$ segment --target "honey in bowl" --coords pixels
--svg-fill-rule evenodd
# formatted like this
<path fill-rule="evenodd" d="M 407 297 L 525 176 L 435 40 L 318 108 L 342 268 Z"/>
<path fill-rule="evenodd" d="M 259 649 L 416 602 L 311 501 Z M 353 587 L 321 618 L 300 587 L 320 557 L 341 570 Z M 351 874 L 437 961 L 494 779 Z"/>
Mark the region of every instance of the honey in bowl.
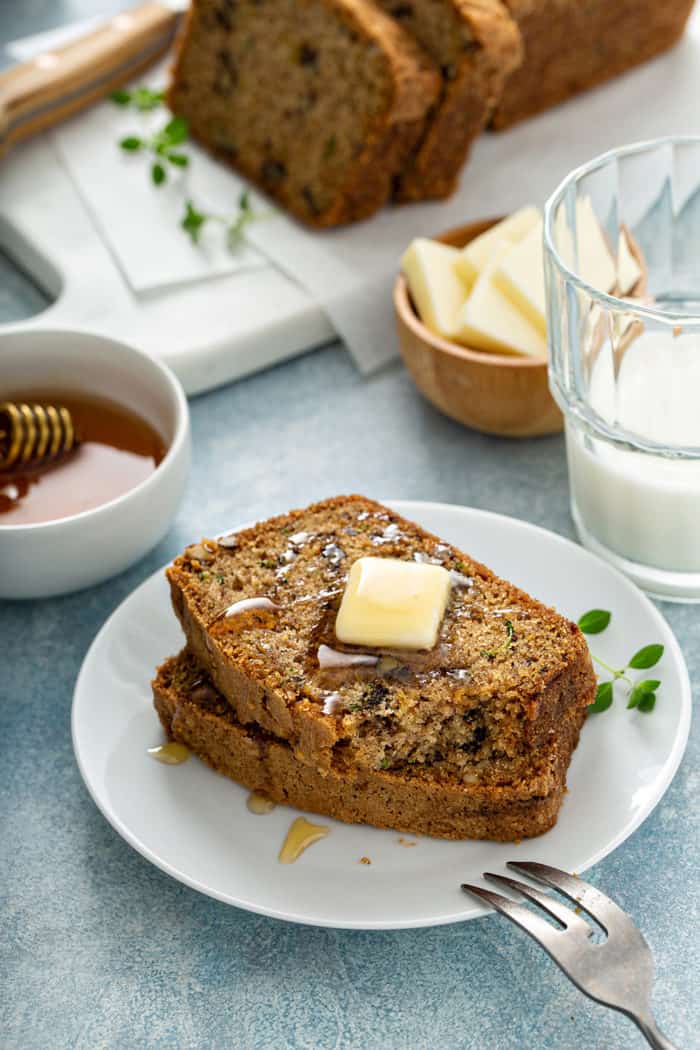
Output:
<path fill-rule="evenodd" d="M 36 470 L 18 470 L 0 474 L 0 527 L 41 523 L 64 518 L 101 506 L 133 489 L 155 471 L 167 451 L 163 438 L 149 422 L 122 405 L 100 396 L 48 390 L 12 391 L 10 396 L 14 402 L 39 403 L 64 406 L 71 415 L 79 443 L 76 449 L 56 462 Z"/>

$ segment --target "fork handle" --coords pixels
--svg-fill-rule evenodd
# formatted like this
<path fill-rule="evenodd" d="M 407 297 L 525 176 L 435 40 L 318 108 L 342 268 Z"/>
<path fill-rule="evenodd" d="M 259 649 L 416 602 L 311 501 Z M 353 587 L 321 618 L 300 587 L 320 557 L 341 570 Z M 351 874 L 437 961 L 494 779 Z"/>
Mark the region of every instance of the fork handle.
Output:
<path fill-rule="evenodd" d="M 630 1015 L 646 1039 L 652 1050 L 679 1050 L 659 1029 L 653 1017 L 650 1014 L 644 1017 L 635 1015 Z"/>

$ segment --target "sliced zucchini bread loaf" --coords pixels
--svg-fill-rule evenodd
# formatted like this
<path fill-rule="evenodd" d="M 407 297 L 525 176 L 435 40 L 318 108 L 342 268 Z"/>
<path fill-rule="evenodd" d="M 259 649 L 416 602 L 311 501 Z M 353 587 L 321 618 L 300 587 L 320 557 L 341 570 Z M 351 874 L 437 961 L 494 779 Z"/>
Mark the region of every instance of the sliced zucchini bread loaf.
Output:
<path fill-rule="evenodd" d="M 692 0 L 547 0 L 505 0 L 521 32 L 525 51 L 523 63 L 508 78 L 493 117 L 493 127 L 504 128 L 642 63 L 673 45 L 681 35 L 693 5 Z"/>
<path fill-rule="evenodd" d="M 477 775 L 483 783 L 511 780 L 525 770 L 571 716 L 578 727 L 593 697 L 595 681 L 587 646 L 577 627 L 470 558 L 384 506 L 358 495 L 328 500 L 257 525 L 229 537 L 194 544 L 167 570 L 174 608 L 182 624 L 191 653 L 229 703 L 239 721 L 287 742 L 297 761 L 324 774 L 337 767 L 340 754 L 348 768 L 422 773 L 450 783 Z M 435 647 L 412 652 L 342 644 L 335 635 L 336 616 L 351 564 L 368 555 L 439 564 L 450 571 L 453 583 Z"/>
<path fill-rule="evenodd" d="M 519 30 L 504 4 L 497 0 L 377 0 L 381 7 L 414 35 L 440 69 L 443 81 L 440 95 L 433 107 L 425 130 L 403 173 L 398 176 L 395 194 L 397 199 L 406 201 L 445 197 L 454 191 L 461 170 L 473 141 L 486 124 L 499 98 L 506 79 L 520 64 L 523 54 Z"/>
<path fill-rule="evenodd" d="M 436 67 L 409 34 L 368 0 L 193 0 L 175 63 L 168 100 L 173 112 L 186 118 L 192 135 L 304 221 L 320 228 L 368 217 L 387 200 L 394 176 L 401 170 L 422 132 L 427 112 L 439 93 L 441 81 Z"/>
<path fill-rule="evenodd" d="M 356 767 L 347 753 L 338 748 L 329 769 L 322 773 L 297 759 L 289 744 L 251 724 L 242 726 L 232 705 L 220 694 L 189 652 L 184 652 L 162 664 L 153 683 L 154 704 L 167 736 L 184 744 L 217 771 L 272 800 L 346 821 L 453 839 L 472 838 L 514 841 L 541 834 L 555 824 L 565 789 L 566 771 L 577 740 L 582 716 L 580 710 L 567 718 L 521 775 L 495 784 L 478 776 L 435 779 L 429 769 L 367 770 Z"/>

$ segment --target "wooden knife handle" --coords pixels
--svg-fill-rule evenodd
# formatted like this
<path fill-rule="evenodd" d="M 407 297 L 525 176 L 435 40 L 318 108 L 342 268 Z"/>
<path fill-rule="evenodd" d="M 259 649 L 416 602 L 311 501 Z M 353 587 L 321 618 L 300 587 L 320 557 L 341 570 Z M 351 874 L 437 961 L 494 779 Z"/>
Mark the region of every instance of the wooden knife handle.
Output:
<path fill-rule="evenodd" d="M 104 97 L 136 76 L 164 54 L 172 42 L 179 18 L 177 13 L 159 2 L 149 2 L 115 16 L 109 22 L 77 40 L 45 53 L 30 61 L 16 65 L 0 75 L 0 155 L 12 145 L 65 119 Z"/>

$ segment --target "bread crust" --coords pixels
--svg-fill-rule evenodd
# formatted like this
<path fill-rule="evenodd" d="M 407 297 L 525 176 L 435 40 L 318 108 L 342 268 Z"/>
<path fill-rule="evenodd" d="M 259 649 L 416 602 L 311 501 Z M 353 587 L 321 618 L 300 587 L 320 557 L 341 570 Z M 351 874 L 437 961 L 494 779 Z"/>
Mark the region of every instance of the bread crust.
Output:
<path fill-rule="evenodd" d="M 492 127 L 503 129 L 618 75 L 673 46 L 682 34 L 694 0 L 585 0 L 504 0 L 521 32 L 524 48 L 524 61 L 506 80 L 501 97 L 492 117 Z"/>
<path fill-rule="evenodd" d="M 351 823 L 367 823 L 382 828 L 449 839 L 485 839 L 513 842 L 544 833 L 555 824 L 566 788 L 566 773 L 586 712 L 577 708 L 564 720 L 537 760 L 536 771 L 512 783 L 494 784 L 437 782 L 425 776 L 347 768 L 337 761 L 324 773 L 297 760 L 290 746 L 253 726 L 243 727 L 230 706 L 213 688 L 187 650 L 162 664 L 152 684 L 154 705 L 167 736 L 186 745 L 213 769 L 254 791 L 262 792 L 274 801 Z"/>
<path fill-rule="evenodd" d="M 354 761 L 376 767 L 378 756 L 355 746 L 354 734 L 374 730 L 358 728 L 351 716 L 326 714 L 309 688 L 317 672 L 316 651 L 306 653 L 306 635 L 301 640 L 305 665 L 298 685 L 286 679 L 278 668 L 292 659 L 272 652 L 280 630 L 295 631 L 297 607 L 282 588 L 279 600 L 293 603 L 279 613 L 274 630 L 253 632 L 240 643 L 235 635 L 232 643 L 216 613 L 220 600 L 213 573 L 236 571 L 236 557 L 223 552 L 203 579 L 186 552 L 167 570 L 173 606 L 192 653 L 233 708 L 240 723 L 255 725 L 290 744 L 298 761 L 327 772 L 333 762 L 333 750 L 341 741 L 354 747 Z M 469 572 L 478 577 L 482 596 L 494 591 L 500 600 L 518 604 L 533 621 L 530 649 L 550 646 L 545 664 L 530 671 L 527 654 L 523 652 L 524 665 L 480 654 L 481 635 L 474 642 L 474 659 L 480 666 L 485 685 L 475 687 L 466 705 L 482 707 L 486 715 L 493 713 L 497 747 L 507 763 L 542 748 L 572 710 L 584 712 L 595 691 L 595 679 L 586 642 L 576 626 L 494 575 L 489 569 L 469 559 Z M 238 534 L 238 551 L 263 549 L 268 537 L 292 533 L 307 526 L 310 520 L 336 522 L 344 514 L 349 522 L 362 515 L 382 517 L 400 530 L 411 531 L 410 546 L 440 544 L 448 561 L 468 557 L 380 504 L 360 496 L 337 497 L 265 522 Z M 447 681 L 437 699 L 438 713 L 466 688 Z M 261 594 L 264 584 L 244 585 L 245 597 Z M 365 547 L 357 547 L 358 552 L 377 552 L 369 535 Z M 458 629 L 473 633 L 481 629 L 476 623 Z M 309 588 L 324 589 L 322 580 Z M 430 703 L 421 694 L 419 704 Z M 495 629 L 502 633 L 502 619 Z"/>
<path fill-rule="evenodd" d="M 442 94 L 433 107 L 423 135 L 406 168 L 398 177 L 395 190 L 395 199 L 405 202 L 444 198 L 453 193 L 474 140 L 487 124 L 508 77 L 522 63 L 523 51 L 520 31 L 503 3 L 498 0 L 445 0 L 469 30 L 474 46 L 466 52 L 449 79 L 444 78 Z"/>
<path fill-rule="evenodd" d="M 317 213 L 312 210 L 295 194 L 274 191 L 261 179 L 257 164 L 241 152 L 233 158 L 209 139 L 183 88 L 188 51 L 193 44 L 195 27 L 204 0 L 193 0 L 178 47 L 168 94 L 168 104 L 174 113 L 187 118 L 191 135 L 225 163 L 241 173 L 277 199 L 303 222 L 317 228 L 337 226 L 368 217 L 384 204 L 390 195 L 394 177 L 403 167 L 423 130 L 427 113 L 440 91 L 440 76 L 432 62 L 411 37 L 367 0 L 318 0 L 329 10 L 365 39 L 369 46 L 381 49 L 393 80 L 392 95 L 384 112 L 377 116 L 365 137 L 362 151 L 347 168 L 344 183 L 339 185 L 332 204 Z"/>

